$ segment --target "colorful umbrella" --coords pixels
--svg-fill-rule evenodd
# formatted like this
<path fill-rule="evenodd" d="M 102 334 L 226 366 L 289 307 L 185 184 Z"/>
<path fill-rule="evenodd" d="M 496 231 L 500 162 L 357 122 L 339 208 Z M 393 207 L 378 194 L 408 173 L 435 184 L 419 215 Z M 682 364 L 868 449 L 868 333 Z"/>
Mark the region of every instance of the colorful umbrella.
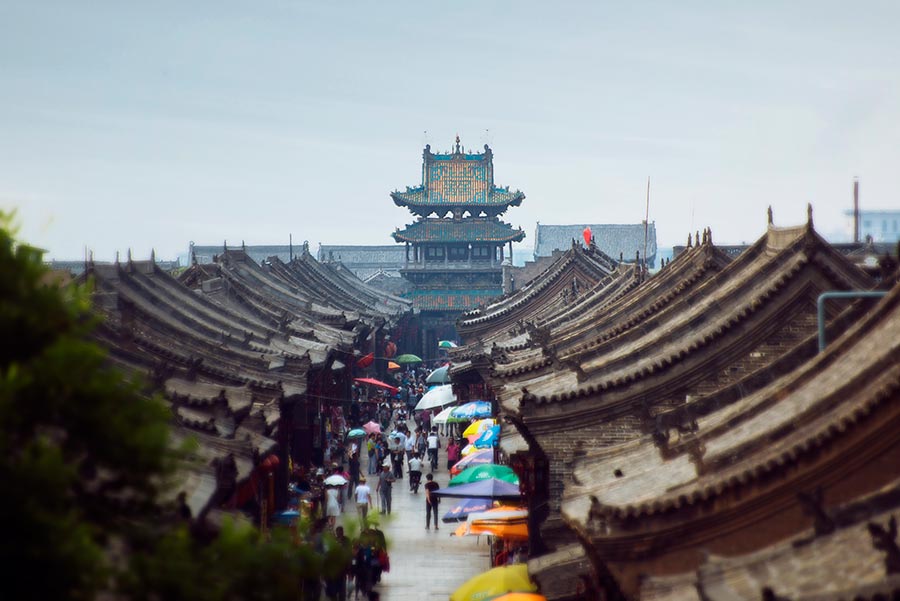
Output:
<path fill-rule="evenodd" d="M 472 444 L 477 448 L 490 448 L 496 445 L 499 439 L 500 427 L 495 425 L 490 427 L 481 434 Z"/>
<path fill-rule="evenodd" d="M 442 517 L 442 521 L 446 523 L 466 520 L 469 514 L 479 512 L 483 512 L 491 508 L 492 501 L 485 499 L 463 499 L 452 508 Z"/>
<path fill-rule="evenodd" d="M 421 363 L 422 359 L 417 356 L 413 354 L 402 354 L 395 358 L 396 363 L 403 365 L 406 364 L 410 364 Z"/>
<path fill-rule="evenodd" d="M 418 411 L 438 407 L 442 407 L 453 403 L 457 400 L 453 392 L 451 385 L 442 385 L 431 389 L 424 394 L 417 404 L 414 410 Z"/>
<path fill-rule="evenodd" d="M 356 428 L 349 431 L 346 438 L 357 438 L 366 436 L 366 431 L 360 428 Z"/>
<path fill-rule="evenodd" d="M 401 368 L 401 366 L 393 361 L 389 361 L 387 365 L 387 369 L 390 370 L 397 370 Z"/>
<path fill-rule="evenodd" d="M 370 353 L 357 360 L 357 365 L 361 368 L 366 368 L 370 366 L 374 361 L 374 353 Z"/>
<path fill-rule="evenodd" d="M 519 486 L 498 479 L 491 478 L 474 482 L 440 489 L 433 492 L 439 496 L 463 498 L 505 499 L 518 501 L 521 497 Z"/>
<path fill-rule="evenodd" d="M 493 459 L 494 453 L 492 449 L 485 449 L 483 450 L 479 450 L 465 457 L 459 461 L 451 468 L 450 473 L 455 476 L 467 468 L 477 465 L 480 465 L 493 463 Z"/>
<path fill-rule="evenodd" d="M 431 421 L 432 424 L 446 424 L 449 417 L 454 407 L 447 407 L 441 411 L 438 415 L 434 416 Z"/>
<path fill-rule="evenodd" d="M 443 340 L 438 343 L 438 347 L 447 349 L 450 348 L 457 348 L 458 345 L 452 341 L 448 340 Z"/>
<path fill-rule="evenodd" d="M 526 564 L 513 564 L 515 565 L 496 567 L 470 579 L 456 590 L 450 597 L 450 601 L 481 601 L 512 592 L 533 592 L 537 590 L 536 586 L 530 581 Z"/>
<path fill-rule="evenodd" d="M 465 457 L 478 451 L 478 449 L 471 443 L 467 445 L 461 450 L 461 457 Z"/>
<path fill-rule="evenodd" d="M 449 486 L 456 486 L 493 478 L 518 485 L 519 479 L 515 472 L 509 467 L 504 465 L 490 464 L 486 464 L 473 467 L 465 470 L 449 482 Z"/>
<path fill-rule="evenodd" d="M 446 384 L 450 383 L 449 368 L 449 364 L 438 368 L 431 372 L 426 379 L 426 384 Z"/>
<path fill-rule="evenodd" d="M 454 531 L 453 535 L 457 536 L 478 535 L 489 535 L 512 540 L 518 540 L 523 541 L 528 540 L 528 532 L 527 523 L 523 522 L 507 523 L 500 522 L 492 523 L 469 521 L 462 524 Z"/>
<path fill-rule="evenodd" d="M 478 400 L 466 403 L 457 408 L 452 412 L 450 421 L 466 421 L 490 417 L 492 414 L 491 402 Z"/>
<path fill-rule="evenodd" d="M 547 601 L 547 598 L 541 594 L 524 592 L 511 592 L 492 599 L 490 601 Z"/>
<path fill-rule="evenodd" d="M 471 435 L 479 435 L 491 426 L 495 425 L 496 421 L 493 419 L 482 419 L 474 422 L 467 427 L 463 432 L 463 436 L 467 437 Z"/>
<path fill-rule="evenodd" d="M 354 380 L 355 382 L 368 385 L 387 390 L 394 394 L 398 393 L 399 389 L 394 386 L 378 380 L 373 378 L 355 378 Z"/>
<path fill-rule="evenodd" d="M 373 421 L 369 421 L 361 427 L 365 432 L 369 434 L 376 433 L 381 433 L 381 425 Z"/>

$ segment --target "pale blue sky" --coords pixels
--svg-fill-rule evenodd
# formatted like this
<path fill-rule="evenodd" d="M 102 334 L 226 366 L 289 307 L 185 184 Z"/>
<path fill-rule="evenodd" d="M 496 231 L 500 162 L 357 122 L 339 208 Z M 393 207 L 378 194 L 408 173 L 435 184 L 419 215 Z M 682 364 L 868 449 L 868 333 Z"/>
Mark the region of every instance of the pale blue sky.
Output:
<path fill-rule="evenodd" d="M 525 191 L 526 201 L 503 218 L 527 231 L 526 246 L 531 246 L 535 223 L 638 222 L 643 218 L 647 175 L 652 177 L 650 212 L 662 246 L 683 243 L 688 232 L 711 225 L 717 243 L 752 241 L 764 232 L 766 206 L 773 205 L 777 225 L 804 222 L 807 202 L 813 203 L 817 228 L 831 238 L 844 232 L 853 176 L 860 176 L 863 208 L 900 208 L 900 2 L 488 2 L 49 2 L 0 0 L 0 207 L 18 207 L 24 239 L 48 249 L 53 258 L 80 258 L 86 245 L 102 260 L 130 247 L 145 258 L 153 246 L 164 259 L 186 252 L 188 242 L 250 244 L 295 242 L 390 244 L 390 232 L 412 221 L 409 212 L 393 205 L 388 192 L 421 182 L 421 151 L 426 138 L 435 150 L 448 149 L 457 131 L 466 147 L 478 150 L 488 140 L 494 150 L 496 182 Z"/>

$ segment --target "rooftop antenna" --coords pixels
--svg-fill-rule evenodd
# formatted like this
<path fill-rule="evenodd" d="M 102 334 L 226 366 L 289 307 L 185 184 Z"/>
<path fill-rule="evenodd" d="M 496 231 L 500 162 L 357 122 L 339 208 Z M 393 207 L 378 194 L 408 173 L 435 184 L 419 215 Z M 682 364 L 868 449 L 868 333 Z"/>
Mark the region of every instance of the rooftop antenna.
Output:
<path fill-rule="evenodd" d="M 859 242 L 859 183 L 858 177 L 854 177 L 853 184 L 853 228 L 854 226 L 853 242 L 858 244 Z"/>
<path fill-rule="evenodd" d="M 293 253 L 292 238 L 292 234 L 289 234 L 289 261 L 293 261 Z"/>

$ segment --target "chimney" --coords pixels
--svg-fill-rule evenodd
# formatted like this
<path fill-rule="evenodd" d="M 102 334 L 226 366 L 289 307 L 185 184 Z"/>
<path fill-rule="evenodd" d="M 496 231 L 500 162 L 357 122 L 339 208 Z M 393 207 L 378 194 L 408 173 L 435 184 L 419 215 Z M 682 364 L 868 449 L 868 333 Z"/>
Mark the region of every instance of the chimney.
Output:
<path fill-rule="evenodd" d="M 859 236 L 860 232 L 859 225 L 859 184 L 858 177 L 854 177 L 853 186 L 853 215 L 854 237 L 853 239 L 854 243 L 859 243 Z"/>

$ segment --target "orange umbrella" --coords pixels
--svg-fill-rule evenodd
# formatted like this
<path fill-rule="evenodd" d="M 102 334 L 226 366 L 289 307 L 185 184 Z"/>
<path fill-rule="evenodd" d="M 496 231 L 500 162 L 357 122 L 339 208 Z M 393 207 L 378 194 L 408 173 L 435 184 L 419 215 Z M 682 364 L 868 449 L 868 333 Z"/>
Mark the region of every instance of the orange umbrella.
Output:
<path fill-rule="evenodd" d="M 545 596 L 535 593 L 515 592 L 511 592 L 498 597 L 493 598 L 491 601 L 547 601 Z"/>
<path fill-rule="evenodd" d="M 477 535 L 486 534 L 512 540 L 528 540 L 527 510 L 506 506 L 500 506 L 484 512 L 474 513 L 470 515 L 467 522 L 459 526 L 454 533 L 456 536 Z"/>
<path fill-rule="evenodd" d="M 396 370 L 401 368 L 401 366 L 395 362 L 391 361 L 389 361 L 387 365 L 388 370 Z"/>

